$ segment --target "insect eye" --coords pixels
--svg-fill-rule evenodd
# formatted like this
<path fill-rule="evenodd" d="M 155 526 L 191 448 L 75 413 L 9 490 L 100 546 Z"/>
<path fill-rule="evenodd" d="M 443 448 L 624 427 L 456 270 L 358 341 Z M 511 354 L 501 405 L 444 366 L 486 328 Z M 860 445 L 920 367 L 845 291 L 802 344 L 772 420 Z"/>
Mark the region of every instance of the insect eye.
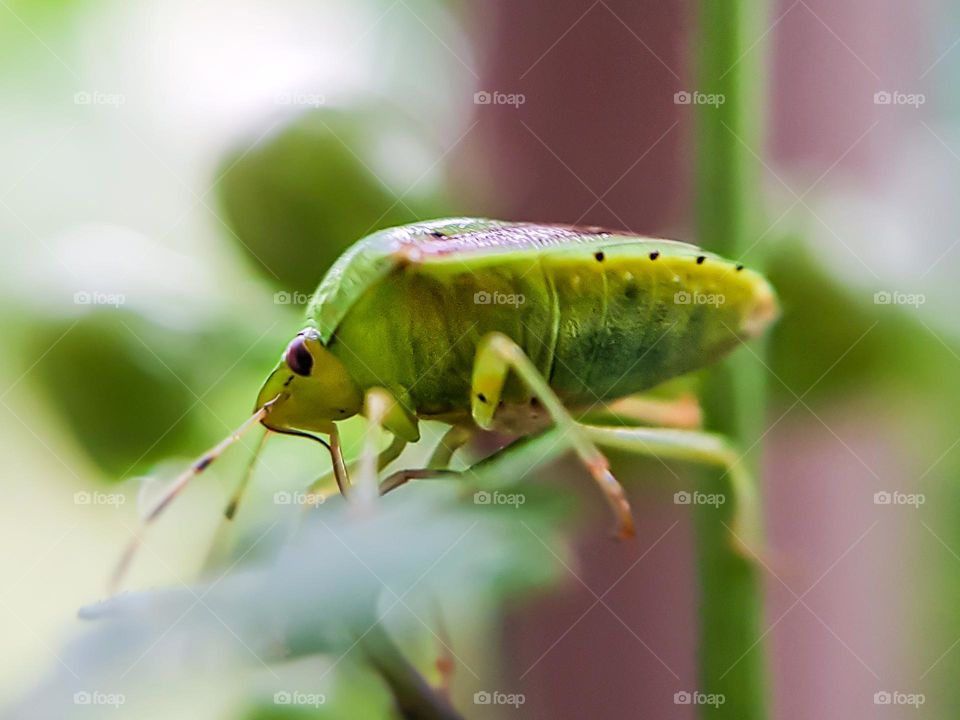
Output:
<path fill-rule="evenodd" d="M 299 336 L 289 343 L 284 356 L 284 359 L 289 368 L 295 373 L 302 376 L 309 376 L 313 365 L 313 358 L 306 346 L 303 336 Z"/>

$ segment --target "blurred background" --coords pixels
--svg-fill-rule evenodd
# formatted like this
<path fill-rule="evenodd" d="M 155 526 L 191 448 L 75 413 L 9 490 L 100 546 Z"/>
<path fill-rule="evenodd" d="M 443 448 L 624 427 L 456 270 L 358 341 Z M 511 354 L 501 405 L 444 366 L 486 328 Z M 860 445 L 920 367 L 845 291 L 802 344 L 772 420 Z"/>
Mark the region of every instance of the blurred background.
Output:
<path fill-rule="evenodd" d="M 696 242 L 694 110 L 712 100 L 696 86 L 697 6 L 691 2 L 346 0 L 77 2 L 2 0 L 0 4 L 0 148 L 0 298 L 5 340 L 0 347 L 4 499 L 0 506 L 0 700 L 15 717 L 389 717 L 390 697 L 352 644 L 311 623 L 335 620 L 357 582 L 396 583 L 393 636 L 429 677 L 438 644 L 456 653 L 452 700 L 469 717 L 694 717 L 700 709 L 676 694 L 697 690 L 697 587 L 691 514 L 672 495 L 693 482 L 683 471 L 617 457 L 640 522 L 636 545 L 611 544 L 602 505 L 571 461 L 534 480 L 524 508 L 479 522 L 454 514 L 443 528 L 416 513 L 457 504 L 444 490 L 415 490 L 368 539 L 370 556 L 342 542 L 334 499 L 321 508 L 325 530 L 309 558 L 265 579 L 237 573 L 282 549 L 276 514 L 329 464 L 320 449 L 278 437 L 266 451 L 238 520 L 237 548 L 207 593 L 193 593 L 226 502 L 256 441 L 251 438 L 192 487 L 153 531 L 127 585 L 171 590 L 131 597 L 118 625 L 78 619 L 77 610 L 103 599 L 109 571 L 139 521 L 137 507 L 187 461 L 242 422 L 327 266 L 348 244 L 378 228 L 450 214 L 598 225 Z M 754 203 L 763 220 L 742 262 L 765 269 L 782 297 L 783 317 L 771 336 L 764 373 L 770 396 L 764 435 L 765 602 L 759 641 L 741 652 L 764 655 L 774 718 L 949 717 L 958 705 L 960 554 L 960 314 L 960 209 L 960 10 L 949 2 L 778 0 L 750 7 L 759 20 L 743 54 L 765 89 L 759 138 L 727 137 L 757 160 L 762 176 Z M 257 634 L 275 618 L 266 608 L 299 620 L 284 631 L 294 659 Z M 434 592 L 407 607 L 404 590 L 429 570 Z M 351 422 L 345 438 L 355 452 L 363 425 Z"/>

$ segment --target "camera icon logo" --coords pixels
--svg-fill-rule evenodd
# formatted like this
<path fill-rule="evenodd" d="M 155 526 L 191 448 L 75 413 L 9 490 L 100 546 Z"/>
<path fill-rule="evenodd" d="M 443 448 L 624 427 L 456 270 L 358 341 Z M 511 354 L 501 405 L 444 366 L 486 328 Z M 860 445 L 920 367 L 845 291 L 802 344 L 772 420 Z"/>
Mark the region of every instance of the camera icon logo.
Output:
<path fill-rule="evenodd" d="M 674 103 L 680 105 L 687 105 L 691 104 L 693 98 L 691 92 L 685 91 L 679 91 L 674 94 Z"/>
<path fill-rule="evenodd" d="M 892 104 L 893 100 L 893 95 L 888 91 L 879 91 L 874 94 L 874 104 L 879 105 L 888 105 Z"/>
<path fill-rule="evenodd" d="M 488 105 L 492 103 L 492 94 L 487 91 L 476 91 L 473 96 L 474 104 L 479 105 Z"/>
<path fill-rule="evenodd" d="M 681 705 L 688 705 L 692 703 L 693 698 L 691 693 L 687 691 L 679 691 L 674 694 L 674 704 Z"/>
<path fill-rule="evenodd" d="M 492 300 L 492 294 L 486 291 L 479 291 L 474 294 L 474 303 L 481 305 L 487 305 L 491 304 Z"/>
<path fill-rule="evenodd" d="M 886 491 L 879 491 L 874 494 L 873 498 L 874 504 L 879 505 L 888 505 L 892 504 L 893 497 L 891 493 Z"/>
<path fill-rule="evenodd" d="M 292 694 L 287 691 L 279 691 L 274 694 L 273 699 L 274 704 L 281 705 L 288 705 L 292 704 Z"/>
<path fill-rule="evenodd" d="M 492 701 L 492 697 L 490 692 L 486 691 L 479 691 L 474 693 L 473 700 L 474 704 L 481 705 L 489 705 Z"/>
<path fill-rule="evenodd" d="M 674 503 L 680 505 L 687 505 L 691 504 L 692 500 L 692 496 L 690 492 L 686 491 L 679 491 L 674 494 Z"/>
<path fill-rule="evenodd" d="M 686 291 L 679 291 L 674 294 L 674 300 L 675 304 L 683 305 L 687 305 L 691 304 L 692 298 L 691 294 Z"/>
<path fill-rule="evenodd" d="M 879 691 L 874 694 L 873 700 L 875 705 L 888 705 L 892 704 L 892 694 L 888 691 Z"/>
<path fill-rule="evenodd" d="M 490 492 L 480 490 L 482 491 L 477 491 L 474 495 L 474 503 L 481 505 L 487 505 L 491 504 L 492 496 Z"/>

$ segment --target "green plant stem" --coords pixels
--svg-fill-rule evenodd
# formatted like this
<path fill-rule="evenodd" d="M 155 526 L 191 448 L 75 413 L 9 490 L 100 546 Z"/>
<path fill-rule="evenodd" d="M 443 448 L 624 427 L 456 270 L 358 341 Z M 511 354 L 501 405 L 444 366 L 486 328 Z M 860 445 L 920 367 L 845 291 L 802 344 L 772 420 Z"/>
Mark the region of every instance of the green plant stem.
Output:
<path fill-rule="evenodd" d="M 398 713 L 406 720 L 463 720 L 463 716 L 453 708 L 448 699 L 435 690 L 411 664 L 403 655 L 381 625 L 378 624 L 361 635 L 359 643 L 364 650 L 368 660 L 381 676 L 392 694 Z"/>
<path fill-rule="evenodd" d="M 757 155 L 761 152 L 761 50 L 750 46 L 762 33 L 766 7 L 764 0 L 700 0 L 698 92 L 723 96 L 722 104 L 697 104 L 697 208 L 699 240 L 704 246 L 730 258 L 740 258 L 761 234 L 758 230 L 759 172 Z M 723 705 L 700 705 L 702 717 L 753 720 L 767 717 L 764 651 L 762 641 L 763 608 L 760 565 L 737 550 L 730 538 L 736 498 L 728 478 L 713 470 L 703 475 L 704 492 L 723 493 L 730 501 L 716 509 L 706 504 L 695 508 L 700 592 L 700 691 L 724 694 Z M 754 354 L 743 349 L 707 375 L 703 396 L 707 427 L 725 434 L 742 449 L 753 448 L 744 460 L 757 478 L 756 446 L 764 416 L 764 370 L 761 347 L 754 347 Z"/>

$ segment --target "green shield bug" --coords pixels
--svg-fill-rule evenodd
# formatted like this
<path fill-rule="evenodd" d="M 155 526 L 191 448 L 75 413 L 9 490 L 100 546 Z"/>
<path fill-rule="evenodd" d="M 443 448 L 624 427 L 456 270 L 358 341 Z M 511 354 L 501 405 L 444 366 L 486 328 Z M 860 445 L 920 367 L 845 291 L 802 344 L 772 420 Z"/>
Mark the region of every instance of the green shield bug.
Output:
<path fill-rule="evenodd" d="M 322 443 L 332 454 L 333 474 L 342 493 L 369 499 L 417 478 L 443 476 L 454 453 L 479 431 L 494 430 L 525 437 L 554 427 L 595 479 L 615 514 L 617 535 L 631 537 L 634 523 L 626 497 L 598 446 L 722 466 L 729 471 L 743 508 L 750 507 L 749 486 L 738 467 L 738 458 L 722 437 L 684 427 L 600 425 L 581 422 L 585 413 L 602 405 L 650 425 L 663 425 L 663 406 L 632 397 L 665 381 L 707 365 L 766 328 L 778 314 L 772 286 L 759 274 L 689 244 L 591 228 L 459 218 L 428 221 L 380 231 L 357 242 L 341 256 L 322 280 L 307 310 L 307 326 L 294 337 L 259 392 L 254 414 L 235 432 L 181 474 L 145 519 L 151 523 L 181 489 L 245 431 L 259 423 L 270 431 L 308 437 Z M 418 441 L 420 419 L 439 420 L 451 426 L 426 469 L 405 470 L 378 481 L 377 474 L 410 443 Z M 352 483 L 335 424 L 359 413 L 366 415 L 370 431 Z M 394 441 L 378 455 L 376 439 L 382 427 Z M 136 546 L 133 541 L 114 576 L 118 581 Z M 227 516 L 236 509 L 236 495 Z"/>

